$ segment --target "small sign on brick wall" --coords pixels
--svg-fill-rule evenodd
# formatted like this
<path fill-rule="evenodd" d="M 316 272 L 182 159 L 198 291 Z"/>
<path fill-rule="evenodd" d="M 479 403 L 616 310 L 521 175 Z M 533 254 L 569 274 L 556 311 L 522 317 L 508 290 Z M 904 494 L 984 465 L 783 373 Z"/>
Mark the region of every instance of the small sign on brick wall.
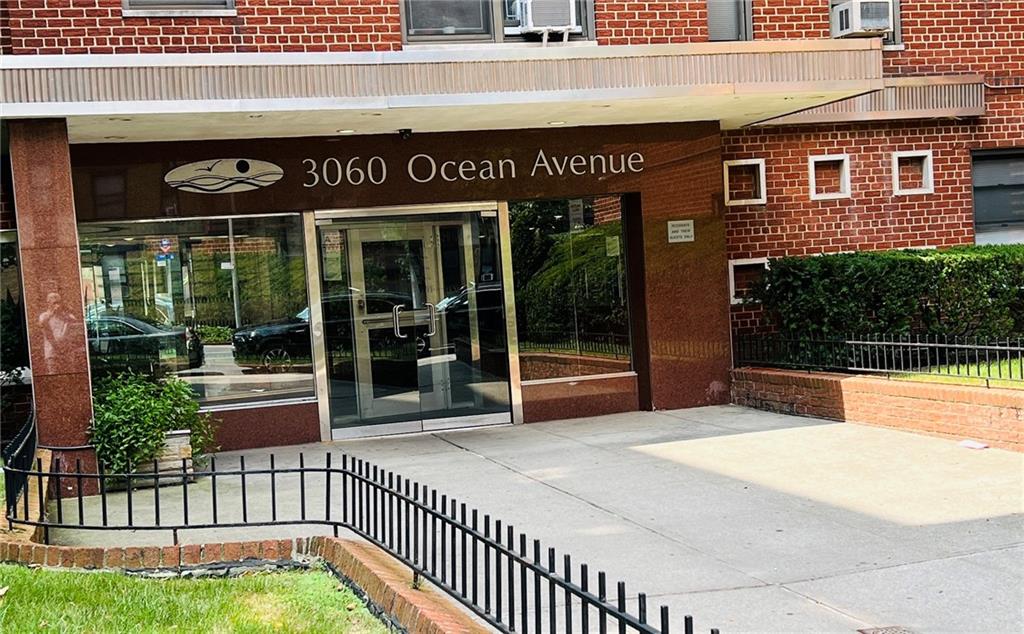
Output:
<path fill-rule="evenodd" d="M 668 243 L 691 242 L 695 241 L 694 220 L 678 220 L 676 221 L 668 221 Z"/>

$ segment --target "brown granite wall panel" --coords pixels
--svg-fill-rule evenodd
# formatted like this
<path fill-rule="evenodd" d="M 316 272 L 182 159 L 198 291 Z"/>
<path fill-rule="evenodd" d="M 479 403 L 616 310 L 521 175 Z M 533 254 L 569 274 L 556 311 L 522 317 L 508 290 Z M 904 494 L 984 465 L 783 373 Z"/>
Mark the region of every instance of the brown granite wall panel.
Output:
<path fill-rule="evenodd" d="M 644 254 L 644 272 L 652 402 L 653 409 L 670 409 L 729 402 L 730 336 L 728 325 L 729 309 L 720 150 L 718 135 L 711 135 L 689 142 L 684 149 L 663 147 L 651 148 L 647 154 L 648 167 L 642 177 L 641 196 Z M 694 241 L 668 243 L 668 221 L 692 220 L 694 224 Z"/>
<path fill-rule="evenodd" d="M 569 418 L 593 416 L 639 410 L 636 376 L 626 376 L 609 378 L 523 385 L 524 422 L 528 423 Z"/>
<path fill-rule="evenodd" d="M 35 401 L 37 407 L 40 443 L 53 445 L 79 445 L 85 443 L 92 413 L 91 390 L 80 280 L 79 255 L 67 132 L 64 120 L 11 120 L 9 124 L 10 158 L 19 237 L 19 251 Z"/>
<path fill-rule="evenodd" d="M 295 404 L 216 411 L 211 414 L 219 423 L 216 438 L 221 450 L 226 451 L 296 444 L 320 442 L 320 432 L 318 411 L 316 403 Z"/>

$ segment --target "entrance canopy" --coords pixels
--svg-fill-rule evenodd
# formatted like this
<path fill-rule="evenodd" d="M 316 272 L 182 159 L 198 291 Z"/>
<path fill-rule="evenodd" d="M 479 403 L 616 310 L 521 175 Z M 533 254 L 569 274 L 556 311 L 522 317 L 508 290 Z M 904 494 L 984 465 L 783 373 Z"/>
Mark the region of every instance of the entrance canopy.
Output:
<path fill-rule="evenodd" d="M 181 54 L 22 56 L 5 58 L 0 74 L 4 117 L 67 117 L 72 143 L 389 133 L 401 129 L 428 132 L 719 120 L 724 129 L 741 127 L 883 89 L 881 44 L 878 39 L 848 40 L 765 41 L 634 46 L 467 47 L 461 50 L 408 48 L 398 52 L 318 54 Z"/>

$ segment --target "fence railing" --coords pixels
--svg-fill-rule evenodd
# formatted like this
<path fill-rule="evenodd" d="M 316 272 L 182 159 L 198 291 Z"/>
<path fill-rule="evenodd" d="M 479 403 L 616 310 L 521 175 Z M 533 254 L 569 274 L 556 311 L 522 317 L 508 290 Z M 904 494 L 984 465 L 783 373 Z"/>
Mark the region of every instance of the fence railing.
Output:
<path fill-rule="evenodd" d="M 630 339 L 628 334 L 604 333 L 588 333 L 582 332 L 578 334 L 558 332 L 535 332 L 529 333 L 519 342 L 519 349 L 524 352 L 538 352 L 571 353 L 609 357 L 615 359 L 630 358 Z"/>
<path fill-rule="evenodd" d="M 8 505 L 8 522 L 42 527 L 47 542 L 53 529 L 170 531 L 176 544 L 180 531 L 280 525 L 317 524 L 348 530 L 383 549 L 411 569 L 415 577 L 428 580 L 501 632 L 621 632 L 666 633 L 670 631 L 669 609 L 663 605 L 653 614 L 644 593 L 628 596 L 624 582 L 611 583 L 605 573 L 574 562 L 568 553 L 560 556 L 509 524 L 425 485 L 360 459 L 328 452 L 312 458 L 299 452 L 296 463 L 284 467 L 273 453 L 248 460 L 242 455 L 226 469 L 225 458 L 210 457 L 207 467 L 190 473 L 186 461 L 176 470 L 129 473 L 84 472 L 77 461 L 74 471 L 60 471 L 40 464 L 4 466 L 7 477 L 25 480 L 49 481 L 52 497 L 46 512 L 35 518 L 28 516 L 28 506 Z M 680 631 L 693 633 L 693 619 L 686 615 Z"/>
<path fill-rule="evenodd" d="M 37 440 L 33 411 L 13 438 L 4 447 L 1 456 L 5 474 L 4 481 L 5 507 L 8 517 L 12 515 L 15 505 L 21 500 L 27 503 L 28 471 L 32 466 L 36 451 Z M 24 512 L 27 516 L 28 510 L 26 506 Z"/>
<path fill-rule="evenodd" d="M 989 385 L 1005 382 L 1024 382 L 1024 339 L 986 339 L 975 337 L 892 335 L 851 336 L 840 339 L 795 338 L 772 335 L 743 335 L 734 339 L 734 356 L 736 366 L 756 365 L 802 369 L 813 369 L 899 375 L 938 375 L 971 381 L 982 380 Z"/>

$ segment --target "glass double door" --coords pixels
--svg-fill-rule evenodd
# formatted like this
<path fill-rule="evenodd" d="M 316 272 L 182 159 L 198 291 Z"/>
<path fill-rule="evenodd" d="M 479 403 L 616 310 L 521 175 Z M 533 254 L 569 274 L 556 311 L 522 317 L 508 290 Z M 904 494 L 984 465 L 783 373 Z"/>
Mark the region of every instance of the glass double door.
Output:
<path fill-rule="evenodd" d="M 458 426 L 511 422 L 505 301 L 503 290 L 497 213 L 487 211 L 350 220 L 317 220 L 320 265 L 320 301 L 330 420 L 333 436 L 398 433 Z"/>

